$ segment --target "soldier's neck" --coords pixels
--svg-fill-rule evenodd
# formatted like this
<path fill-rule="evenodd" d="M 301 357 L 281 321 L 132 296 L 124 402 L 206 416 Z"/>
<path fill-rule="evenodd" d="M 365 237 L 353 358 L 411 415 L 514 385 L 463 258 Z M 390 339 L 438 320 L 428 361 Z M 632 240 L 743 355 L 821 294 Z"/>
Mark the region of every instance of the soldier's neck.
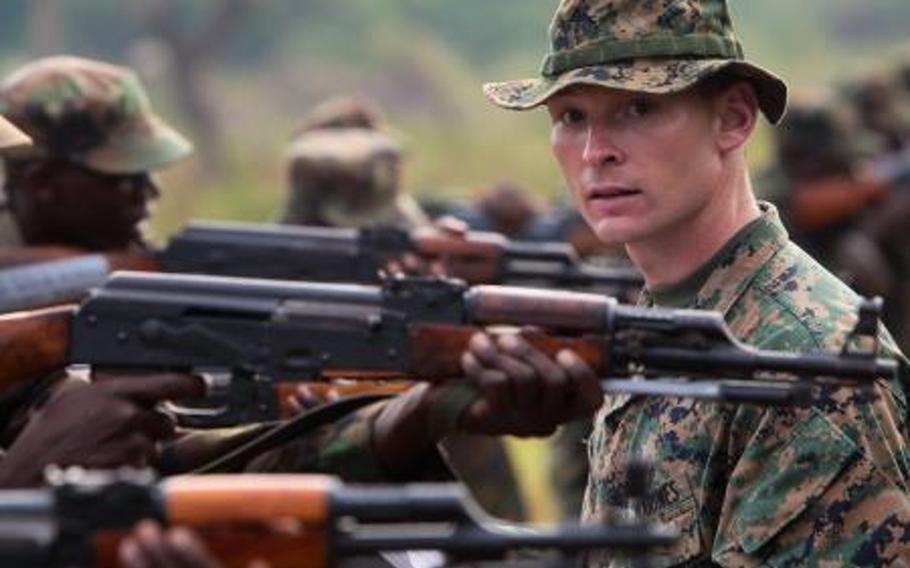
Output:
<path fill-rule="evenodd" d="M 719 179 L 712 198 L 705 207 L 684 221 L 644 240 L 628 243 L 626 247 L 629 256 L 643 274 L 648 288 L 665 287 L 681 282 L 694 273 L 713 257 L 739 230 L 760 216 L 760 211 L 753 193 L 747 170 L 743 167 L 730 176 Z"/>

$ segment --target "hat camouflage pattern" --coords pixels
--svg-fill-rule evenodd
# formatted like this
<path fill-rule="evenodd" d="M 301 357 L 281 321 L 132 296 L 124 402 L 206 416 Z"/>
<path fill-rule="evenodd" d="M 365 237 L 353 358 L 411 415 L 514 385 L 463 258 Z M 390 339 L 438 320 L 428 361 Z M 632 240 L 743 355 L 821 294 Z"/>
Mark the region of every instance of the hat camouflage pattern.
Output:
<path fill-rule="evenodd" d="M 0 150 L 10 148 L 25 146 L 29 145 L 31 142 L 30 138 L 3 117 L 0 117 Z"/>
<path fill-rule="evenodd" d="M 295 136 L 310 131 L 324 129 L 335 129 L 358 128 L 373 130 L 379 130 L 383 122 L 382 113 L 377 103 L 367 97 L 356 95 L 340 95 L 331 98 L 319 104 L 306 115 L 302 124 L 295 133 Z"/>
<path fill-rule="evenodd" d="M 788 88 L 781 79 L 758 66 L 745 61 L 742 48 L 736 37 L 726 0 L 562 0 L 550 26 L 551 50 L 544 60 L 540 78 L 485 84 L 484 93 L 495 104 L 512 110 L 525 110 L 538 106 L 563 89 L 576 85 L 589 85 L 656 94 L 679 92 L 720 71 L 730 72 L 750 82 L 755 88 L 761 109 L 771 123 L 777 124 L 785 112 Z"/>
<path fill-rule="evenodd" d="M 383 133 L 363 128 L 324 128 L 304 132 L 292 141 L 285 155 L 287 162 L 293 173 L 291 201 L 285 216 L 287 222 L 295 222 L 298 207 L 305 209 L 318 202 L 319 217 L 331 226 L 355 228 L 375 226 L 393 226 L 410 229 L 427 221 L 412 198 L 400 192 L 398 171 L 402 156 L 402 149 L 391 137 Z"/>
<path fill-rule="evenodd" d="M 192 144 L 154 113 L 147 95 L 137 76 L 128 68 L 76 57 L 58 56 L 35 61 L 17 70 L 0 85 L 0 112 L 31 137 L 34 145 L 26 155 L 64 159 L 104 173 L 127 174 L 158 169 L 188 155 L 192 150 Z"/>

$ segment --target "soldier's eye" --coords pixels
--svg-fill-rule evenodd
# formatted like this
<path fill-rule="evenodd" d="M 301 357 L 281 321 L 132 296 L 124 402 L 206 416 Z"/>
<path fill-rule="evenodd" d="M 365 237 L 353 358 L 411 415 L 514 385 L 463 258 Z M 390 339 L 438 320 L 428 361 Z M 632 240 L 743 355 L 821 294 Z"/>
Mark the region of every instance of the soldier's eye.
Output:
<path fill-rule="evenodd" d="M 632 100 L 624 109 L 621 114 L 627 118 L 642 118 L 652 113 L 654 109 L 654 103 L 650 100 L 642 98 Z"/>
<path fill-rule="evenodd" d="M 566 125 L 574 125 L 582 122 L 585 118 L 585 114 L 580 110 L 573 108 L 567 108 L 559 116 L 559 121 Z"/>

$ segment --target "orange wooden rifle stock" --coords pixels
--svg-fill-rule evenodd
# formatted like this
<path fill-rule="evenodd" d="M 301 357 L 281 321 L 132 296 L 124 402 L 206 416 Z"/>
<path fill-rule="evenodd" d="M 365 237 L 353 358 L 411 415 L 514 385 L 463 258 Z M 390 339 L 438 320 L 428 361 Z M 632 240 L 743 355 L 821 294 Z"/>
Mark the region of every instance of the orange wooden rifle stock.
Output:
<path fill-rule="evenodd" d="M 4 566 L 37 567 L 105 568 L 118 566 L 115 551 L 124 534 L 142 519 L 154 519 L 166 525 L 192 527 L 226 568 L 244 568 L 254 559 L 263 559 L 273 568 L 319 568 L 333 565 L 342 557 L 388 551 L 435 549 L 476 559 L 496 559 L 515 549 L 550 549 L 569 554 L 598 548 L 642 556 L 652 547 L 672 544 L 678 535 L 667 527 L 643 524 L 569 526 L 548 530 L 494 524 L 482 514 L 460 486 L 454 484 L 348 487 L 330 477 L 315 475 L 265 475 L 177 477 L 155 484 L 147 474 L 125 471 L 114 474 L 73 470 L 53 474 L 52 489 L 0 491 L 0 561 Z"/>

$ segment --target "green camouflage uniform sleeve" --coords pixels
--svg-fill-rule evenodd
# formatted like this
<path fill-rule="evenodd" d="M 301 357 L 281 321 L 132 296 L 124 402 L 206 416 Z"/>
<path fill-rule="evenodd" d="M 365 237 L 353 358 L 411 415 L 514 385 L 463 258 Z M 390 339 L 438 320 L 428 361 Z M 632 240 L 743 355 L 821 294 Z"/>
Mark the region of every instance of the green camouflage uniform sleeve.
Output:
<path fill-rule="evenodd" d="M 380 402 L 348 415 L 344 418 L 286 444 L 275 450 L 267 452 L 250 462 L 245 470 L 252 472 L 290 472 L 331 474 L 349 482 L 367 482 L 451 480 L 452 475 L 439 452 L 430 452 L 409 470 L 392 475 L 382 467 L 373 449 L 371 435 L 373 421 L 383 408 L 386 402 Z"/>
<path fill-rule="evenodd" d="M 655 470 L 648 497 L 642 500 L 637 512 L 646 518 L 675 525 L 683 535 L 678 543 L 652 560 L 652 566 L 887 566 L 889 559 L 910 557 L 910 514 L 905 384 L 880 380 L 875 387 L 877 397 L 871 401 L 846 388 L 833 392 L 811 408 L 767 408 L 672 399 L 610 398 L 597 416 L 589 450 L 592 472 L 585 498 L 584 515 L 588 520 L 618 519 L 627 514 L 624 492 L 623 464 L 636 453 L 654 461 Z M 703 270 L 679 286 L 646 295 L 646 302 L 675 307 L 694 307 L 721 311 L 736 337 L 761 348 L 795 351 L 839 350 L 855 320 L 858 297 L 789 241 L 773 208 L 765 204 L 763 217 L 743 230 Z M 907 363 L 883 329 L 881 336 L 883 354 L 897 357 L 905 374 Z M 592 564 L 600 566 L 625 566 L 622 560 L 594 554 Z"/>

